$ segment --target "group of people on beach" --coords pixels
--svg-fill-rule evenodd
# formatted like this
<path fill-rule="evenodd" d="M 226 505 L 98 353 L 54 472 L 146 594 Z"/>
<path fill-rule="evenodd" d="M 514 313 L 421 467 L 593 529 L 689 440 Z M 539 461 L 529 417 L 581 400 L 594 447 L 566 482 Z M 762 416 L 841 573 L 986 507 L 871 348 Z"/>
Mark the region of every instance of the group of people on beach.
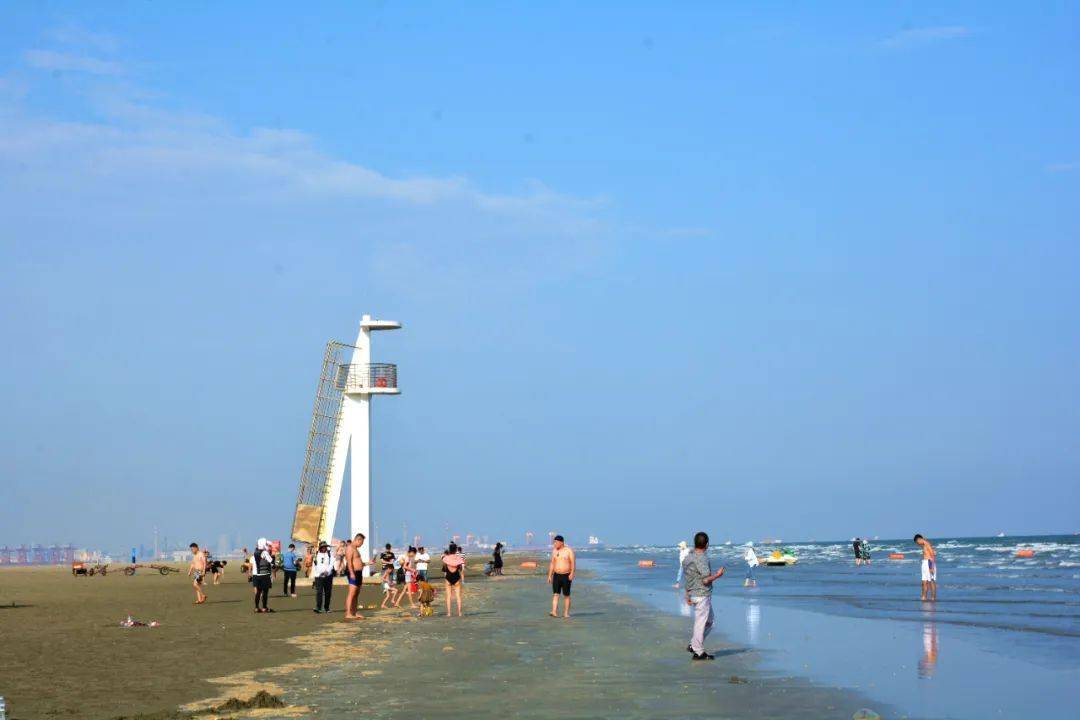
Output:
<path fill-rule="evenodd" d="M 272 613 L 269 603 L 270 591 L 280 572 L 284 574 L 283 597 L 297 598 L 297 577 L 301 572 L 311 580 L 315 593 L 315 613 L 330 613 L 334 578 L 344 576 L 348 586 L 344 606 L 345 620 L 362 619 L 357 609 L 366 571 L 375 575 L 373 568 L 378 567 L 383 593 L 382 609 L 398 608 L 406 598 L 410 609 L 418 609 L 421 617 L 433 616 L 433 604 L 437 591 L 429 577 L 430 556 L 425 547 L 409 547 L 399 557 L 388 542 L 377 559 L 365 560 L 361 550 L 367 538 L 359 532 L 351 540 L 340 541 L 333 552 L 325 540 L 308 548 L 302 557 L 297 553 L 295 544 L 290 543 L 285 551 L 274 552 L 268 539 L 259 538 L 253 553 L 243 548 L 245 560 L 242 568 L 253 588 L 255 613 Z M 466 558 L 462 549 L 452 541 L 441 557 L 441 570 L 445 591 L 447 616 L 451 616 L 455 607 L 457 616 L 463 616 L 462 590 L 466 572 Z M 188 570 L 196 595 L 195 605 L 206 603 L 205 577 L 211 565 L 209 553 L 193 542 L 189 545 L 193 556 Z M 489 575 L 502 575 L 502 544 L 498 543 L 486 571 Z"/>
<path fill-rule="evenodd" d="M 382 609 L 397 608 L 408 598 L 410 610 L 419 607 L 419 617 L 432 616 L 436 589 L 429 579 L 430 556 L 425 547 L 408 547 L 403 555 L 398 556 L 388 542 L 376 559 L 365 560 L 361 550 L 367 538 L 358 532 L 352 540 L 341 541 L 333 552 L 325 540 L 308 549 L 303 558 L 299 557 L 293 544 L 276 559 L 266 538 L 261 538 L 243 566 L 254 589 L 256 613 L 274 612 L 267 604 L 276 568 L 285 574 L 283 596 L 296 597 L 296 578 L 300 571 L 310 578 L 315 591 L 315 613 L 330 613 L 334 577 L 345 575 L 348 584 L 344 610 L 346 620 L 359 620 L 358 601 L 365 572 L 378 566 L 383 590 Z M 708 555 L 709 537 L 704 531 L 694 534 L 692 550 L 684 541 L 679 543 L 679 565 L 675 586 L 683 585 L 687 605 L 693 608 L 693 626 L 687 650 L 695 661 L 715 659 L 705 649 L 704 643 L 713 628 L 712 585 L 726 573 L 723 566 L 714 572 Z M 563 618 L 570 618 L 572 583 L 576 574 L 576 555 L 561 535 L 554 535 L 547 575 L 552 591 L 550 616 L 559 617 L 559 601 L 563 601 Z M 458 617 L 463 615 L 462 591 L 466 573 L 466 557 L 458 545 L 452 541 L 440 558 L 446 599 L 446 616 L 452 616 L 455 603 Z M 936 550 L 920 533 L 913 540 L 921 549 L 921 600 L 935 601 L 937 596 Z M 192 561 L 189 569 L 196 595 L 196 605 L 207 601 L 203 587 L 210 556 L 195 543 L 191 543 Z M 744 558 L 748 567 L 744 585 L 756 586 L 755 569 L 759 563 L 751 542 L 747 543 Z M 485 569 L 486 574 L 501 575 L 503 566 L 501 542 L 494 550 L 492 560 Z M 868 546 L 858 538 L 853 542 L 857 564 L 870 563 Z"/>

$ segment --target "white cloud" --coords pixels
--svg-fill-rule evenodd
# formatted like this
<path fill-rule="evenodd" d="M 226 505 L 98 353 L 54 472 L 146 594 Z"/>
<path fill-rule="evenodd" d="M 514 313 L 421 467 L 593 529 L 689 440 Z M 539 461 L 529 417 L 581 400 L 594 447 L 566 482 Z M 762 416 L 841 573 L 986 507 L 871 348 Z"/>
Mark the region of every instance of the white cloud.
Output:
<path fill-rule="evenodd" d="M 1051 172 L 1061 173 L 1064 172 L 1069 172 L 1080 169 L 1080 162 L 1061 162 L 1057 163 L 1053 163 L 1047 166 L 1047 170 Z"/>
<path fill-rule="evenodd" d="M 34 49 L 25 52 L 24 57 L 27 64 L 32 67 L 46 70 L 82 72 L 97 75 L 119 75 L 123 73 L 123 66 L 119 63 L 78 54 L 59 52 L 50 50 Z"/>
<path fill-rule="evenodd" d="M 881 46 L 890 49 L 904 49 L 939 42 L 963 38 L 972 34 L 972 30 L 966 26 L 958 25 L 934 26 L 906 29 L 880 41 Z"/>
<path fill-rule="evenodd" d="M 609 232 L 605 199 L 570 197 L 535 181 L 524 181 L 512 191 L 493 191 L 479 187 L 464 175 L 398 175 L 326 152 L 314 136 L 299 130 L 258 127 L 239 129 L 217 117 L 197 112 L 172 110 L 169 99 L 98 71 L 94 77 L 63 84 L 59 89 L 70 94 L 71 104 L 88 103 L 75 118 L 33 111 L 17 94 L 0 93 L 0 189 L 0 214 L 20 221 L 28 238 L 69 237 L 65 228 L 77 224 L 90 242 L 95 234 L 176 239 L 195 225 L 204 238 L 269 235 L 361 242 L 368 249 L 373 281 L 417 292 L 467 293 L 480 284 L 505 290 L 542 279 L 548 273 L 591 272 L 607 258 Z M 36 67 L 73 67 L 61 54 L 32 51 L 25 59 Z M 51 82 L 39 75 L 28 74 L 25 83 Z M 395 274 L 392 268 L 410 267 L 409 275 Z"/>

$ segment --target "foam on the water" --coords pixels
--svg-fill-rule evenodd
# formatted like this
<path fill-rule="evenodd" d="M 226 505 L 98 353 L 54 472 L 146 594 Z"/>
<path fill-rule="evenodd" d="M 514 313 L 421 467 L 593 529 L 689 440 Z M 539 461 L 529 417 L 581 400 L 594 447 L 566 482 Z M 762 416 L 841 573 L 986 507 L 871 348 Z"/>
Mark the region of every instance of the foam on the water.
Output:
<path fill-rule="evenodd" d="M 814 680 L 865 690 L 870 683 L 883 700 L 919 715 L 965 718 L 1026 717 L 1080 705 L 1080 562 L 1080 536 L 1041 536 L 1000 538 L 931 538 L 938 552 L 939 602 L 932 604 L 919 603 L 919 549 L 909 540 L 870 541 L 874 564 L 855 568 L 850 541 L 783 543 L 800 558 L 797 566 L 757 569 L 758 588 L 743 588 L 745 545 L 713 546 L 710 552 L 714 567 L 724 564 L 730 574 L 716 585 L 715 607 L 722 608 L 721 629 L 768 651 L 779 673 L 805 673 Z M 673 584 L 678 554 L 672 545 L 643 545 L 582 551 L 583 568 L 594 563 L 600 577 L 671 612 L 683 611 Z M 637 568 L 636 559 L 654 559 L 655 568 Z M 1032 558 L 1016 558 L 1019 549 L 1034 549 Z M 760 557 L 773 548 L 754 544 Z M 889 553 L 904 553 L 904 560 L 889 560 Z M 806 642 L 811 636 L 824 642 Z"/>

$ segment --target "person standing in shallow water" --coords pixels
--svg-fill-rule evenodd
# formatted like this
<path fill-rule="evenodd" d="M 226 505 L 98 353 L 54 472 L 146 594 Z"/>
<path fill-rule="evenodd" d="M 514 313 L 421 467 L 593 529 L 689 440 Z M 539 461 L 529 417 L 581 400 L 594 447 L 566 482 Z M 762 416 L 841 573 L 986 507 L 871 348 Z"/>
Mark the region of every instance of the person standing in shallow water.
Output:
<path fill-rule="evenodd" d="M 564 598 L 564 618 L 570 618 L 571 598 L 571 585 L 576 573 L 576 559 L 574 551 L 566 545 L 563 536 L 555 535 L 553 539 L 553 551 L 549 566 L 548 579 L 552 586 L 552 604 L 549 616 L 558 618 L 558 602 L 561 594 Z"/>
<path fill-rule="evenodd" d="M 756 587 L 755 568 L 760 564 L 754 550 L 752 541 L 746 543 L 746 549 L 744 554 L 744 558 L 748 565 L 747 574 L 744 583 L 744 587 Z"/>
<path fill-rule="evenodd" d="M 937 590 L 936 557 L 936 552 L 931 543 L 920 534 L 916 534 L 913 541 L 922 548 L 921 579 L 921 600 L 925 601 L 929 600 L 936 601 Z"/>
<path fill-rule="evenodd" d="M 683 563 L 690 552 L 688 545 L 685 540 L 680 540 L 677 546 L 678 554 L 678 563 L 677 576 L 673 587 L 678 588 L 681 582 L 683 573 Z"/>
<path fill-rule="evenodd" d="M 724 575 L 725 570 L 723 566 L 713 574 L 707 554 L 709 543 L 709 536 L 704 532 L 698 532 L 694 537 L 694 551 L 689 554 L 684 562 L 684 574 L 687 603 L 694 608 L 694 618 L 692 634 L 687 650 L 693 654 L 693 660 L 711 660 L 716 658 L 705 651 L 704 642 L 711 631 L 713 624 L 713 611 L 711 606 L 712 586 L 715 581 Z"/>

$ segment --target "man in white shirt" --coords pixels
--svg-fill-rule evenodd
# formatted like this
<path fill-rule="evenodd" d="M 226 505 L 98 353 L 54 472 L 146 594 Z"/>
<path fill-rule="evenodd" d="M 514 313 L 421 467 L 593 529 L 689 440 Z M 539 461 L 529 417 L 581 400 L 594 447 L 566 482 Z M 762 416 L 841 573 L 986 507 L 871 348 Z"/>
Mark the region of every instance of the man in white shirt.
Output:
<path fill-rule="evenodd" d="M 333 577 L 335 561 L 327 542 L 324 540 L 319 542 L 319 548 L 313 559 L 312 573 L 316 590 L 316 604 L 315 613 L 329 613 L 333 583 Z"/>
<path fill-rule="evenodd" d="M 422 545 L 415 557 L 415 566 L 418 578 L 421 581 L 427 581 L 428 577 L 428 568 L 430 560 L 430 556 L 425 549 Z"/>
<path fill-rule="evenodd" d="M 753 542 L 747 542 L 744 558 L 747 563 L 748 567 L 746 578 L 744 582 L 744 587 L 756 587 L 755 568 L 760 564 L 753 548 Z"/>
<path fill-rule="evenodd" d="M 683 571 L 683 564 L 686 558 L 690 554 L 690 550 L 686 541 L 683 540 L 678 543 L 678 565 L 677 576 L 674 584 L 674 588 L 678 588 L 682 579 Z"/>

